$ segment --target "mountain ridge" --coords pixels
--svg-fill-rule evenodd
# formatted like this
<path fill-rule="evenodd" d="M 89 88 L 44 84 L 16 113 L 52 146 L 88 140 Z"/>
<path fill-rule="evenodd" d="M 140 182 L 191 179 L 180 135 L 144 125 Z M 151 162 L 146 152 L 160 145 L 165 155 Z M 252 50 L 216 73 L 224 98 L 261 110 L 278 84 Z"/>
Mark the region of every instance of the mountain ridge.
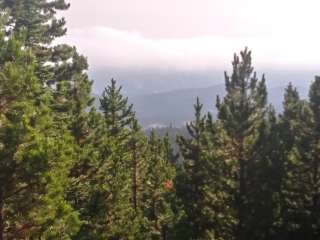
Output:
<path fill-rule="evenodd" d="M 203 106 L 203 113 L 210 112 L 216 117 L 216 96 L 218 95 L 222 97 L 225 95 L 225 88 L 224 84 L 217 84 L 206 87 L 194 88 L 185 88 L 161 92 L 144 94 L 130 97 L 129 102 L 133 104 L 138 118 L 144 128 L 173 126 L 176 127 L 181 127 L 188 121 L 193 120 L 193 106 L 198 96 Z M 268 88 L 268 100 L 275 108 L 277 112 L 281 112 L 284 91 L 286 86 L 278 85 L 280 86 Z M 301 86 L 296 86 L 302 98 L 306 98 L 308 94 L 308 88 Z M 96 94 L 96 106 L 99 106 L 98 96 Z"/>

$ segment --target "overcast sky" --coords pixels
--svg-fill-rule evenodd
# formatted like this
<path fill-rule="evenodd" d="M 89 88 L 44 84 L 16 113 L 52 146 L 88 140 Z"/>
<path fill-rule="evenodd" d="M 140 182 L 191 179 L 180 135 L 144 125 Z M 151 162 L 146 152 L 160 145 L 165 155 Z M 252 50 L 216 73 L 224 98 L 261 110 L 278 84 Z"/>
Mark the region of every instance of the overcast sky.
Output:
<path fill-rule="evenodd" d="M 247 45 L 253 52 L 253 64 L 260 74 L 266 71 L 268 82 L 278 84 L 279 79 L 284 79 L 280 84 L 290 81 L 300 81 L 311 80 L 320 68 L 320 20 L 319 16 L 320 0 L 68 0 L 71 4 L 71 8 L 62 14 L 66 17 L 68 29 L 67 36 L 60 40 L 76 46 L 80 52 L 88 57 L 91 77 L 95 80 L 94 90 L 98 93 L 106 83 L 106 79 L 114 77 L 123 81 L 127 89 L 153 89 L 157 91 L 167 90 L 166 86 L 174 88 L 204 86 L 223 82 L 223 70 L 230 69 L 234 51 L 238 52 Z M 296 71 L 304 72 L 309 71 L 304 77 L 297 77 L 300 73 Z M 220 73 L 219 78 L 213 77 L 213 71 Z M 287 78 L 275 73 L 283 73 L 285 68 Z M 167 86 L 169 80 L 172 86 Z"/>
<path fill-rule="evenodd" d="M 91 64 L 95 67 L 112 66 L 122 68 L 137 68 L 176 69 L 190 71 L 221 67 L 229 63 L 232 57 L 232 53 L 247 46 L 254 51 L 254 62 L 259 65 L 292 66 L 309 67 L 320 66 L 320 21 L 319 16 L 320 0 L 69 0 L 71 7 L 65 14 L 67 19 L 69 32 L 66 41 L 77 46 L 81 52 L 88 56 Z"/>

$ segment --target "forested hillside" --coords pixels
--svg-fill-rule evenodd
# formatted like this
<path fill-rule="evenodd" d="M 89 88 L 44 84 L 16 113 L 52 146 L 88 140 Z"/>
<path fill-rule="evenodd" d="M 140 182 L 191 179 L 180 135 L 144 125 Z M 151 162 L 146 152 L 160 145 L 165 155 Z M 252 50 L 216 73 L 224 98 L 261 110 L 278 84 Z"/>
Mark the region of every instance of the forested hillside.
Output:
<path fill-rule="evenodd" d="M 134 96 L 128 99 L 134 104 L 137 116 L 137 117 L 144 128 L 161 127 L 168 127 L 171 125 L 180 128 L 184 126 L 186 122 L 191 120 L 194 114 L 190 111 L 198 95 L 203 106 L 203 110 L 212 113 L 213 117 L 217 117 L 217 110 L 215 107 L 217 95 L 224 96 L 225 94 L 225 87 L 222 83 L 221 85 L 216 85 L 205 88 L 195 88 L 176 90 L 158 93 L 151 93 L 143 95 Z M 283 108 L 282 104 L 283 100 L 283 93 L 286 86 L 270 87 L 267 84 L 268 94 L 268 103 L 270 103 L 274 106 L 277 113 L 282 112 Z M 300 94 L 302 99 L 306 99 L 308 95 L 308 88 L 300 85 L 296 86 L 296 87 Z M 99 106 L 98 98 L 96 99 L 97 106 Z M 308 86 L 308 83 L 304 84 Z"/>
<path fill-rule="evenodd" d="M 268 78 L 254 71 L 251 52 L 246 48 L 233 58 L 232 71 L 225 73 L 225 95 L 216 98 L 216 106 L 211 105 L 217 115 L 204 111 L 199 97 L 190 111 L 194 118 L 186 125 L 187 133 L 180 132 L 175 140 L 171 134 L 158 134 L 153 130 L 146 134 L 137 119 L 135 109 L 114 78 L 109 82 L 99 99 L 99 109 L 95 109 L 93 94 L 91 90 L 93 82 L 89 77 L 87 59 L 79 53 L 75 47 L 64 44 L 58 45 L 53 44 L 54 40 L 66 34 L 65 20 L 57 18 L 57 12 L 67 10 L 70 6 L 63 0 L 0 0 L 1 14 L 0 57 L 0 240 L 23 239 L 125 240 L 129 239 L 194 240 L 255 240 L 272 239 L 285 240 L 320 239 L 320 77 L 316 77 L 310 86 L 308 98 L 303 100 L 293 84 L 288 85 L 283 94 L 283 110 L 279 115 L 268 98 L 266 83 Z M 174 139 L 179 149 L 174 149 L 171 143 Z"/>

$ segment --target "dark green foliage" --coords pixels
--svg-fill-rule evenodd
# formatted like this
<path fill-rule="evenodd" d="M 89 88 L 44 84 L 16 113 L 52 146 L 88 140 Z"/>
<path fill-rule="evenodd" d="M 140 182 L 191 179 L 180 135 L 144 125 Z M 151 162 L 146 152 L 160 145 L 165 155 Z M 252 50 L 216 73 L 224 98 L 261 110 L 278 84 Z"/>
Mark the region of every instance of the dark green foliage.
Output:
<path fill-rule="evenodd" d="M 255 73 L 251 64 L 251 52 L 246 49 L 240 53 L 240 57 L 234 56 L 232 76 L 225 75 L 227 93 L 222 103 L 218 97 L 217 103 L 217 107 L 219 111 L 218 118 L 230 139 L 232 143 L 233 155 L 237 161 L 235 167 L 236 185 L 235 206 L 237 210 L 237 217 L 238 225 L 236 231 L 237 239 L 251 239 L 255 238 L 253 230 L 255 229 L 254 225 L 258 219 L 252 218 L 255 214 L 255 200 L 257 196 L 255 191 L 264 183 L 259 181 L 259 175 L 256 170 L 263 160 L 256 158 L 261 148 L 258 144 L 261 134 L 261 128 L 265 119 L 267 96 L 264 75 L 260 82 Z"/>
<path fill-rule="evenodd" d="M 116 86 L 116 82 L 113 78 L 110 85 L 104 91 L 100 100 L 101 105 L 101 109 L 104 114 L 108 134 L 113 135 L 117 135 L 124 128 L 129 126 L 131 121 L 132 121 L 133 117 L 132 105 L 128 105 L 128 99 L 123 97 L 120 92 L 122 88 Z"/>
<path fill-rule="evenodd" d="M 170 159 L 166 158 L 168 157 L 166 149 L 166 140 L 159 139 L 154 131 L 152 131 L 148 142 L 147 157 L 147 169 L 144 188 L 143 201 L 144 202 L 143 211 L 147 219 L 147 230 L 146 235 L 147 239 L 164 239 L 162 240 L 170 239 L 176 221 L 179 217 L 179 212 L 174 212 L 175 192 L 174 188 L 175 172 L 174 166 L 170 163 Z"/>
<path fill-rule="evenodd" d="M 58 19 L 56 13 L 61 10 L 67 10 L 70 6 L 63 0 L 56 0 L 52 1 L 44 0 L 21 0 L 17 1 L 13 0 L 2 0 L 0 3 L 1 9 L 6 9 L 9 21 L 5 24 L 7 32 L 9 35 L 14 33 L 22 38 L 25 45 L 25 47 L 32 49 L 33 53 L 36 57 L 38 63 L 35 71 L 39 79 L 45 83 L 52 84 L 56 82 L 54 72 L 58 66 L 60 60 L 65 61 L 73 56 L 68 45 L 61 45 L 54 47 L 50 44 L 57 38 L 63 36 L 66 32 L 65 22 L 64 18 Z"/>
<path fill-rule="evenodd" d="M 186 214 L 185 224 L 187 225 L 185 239 L 188 235 L 190 239 L 195 239 L 202 238 L 206 231 L 210 231 L 212 223 L 209 222 L 207 217 L 203 214 L 204 206 L 202 203 L 204 198 L 203 188 L 205 187 L 205 182 L 207 179 L 205 175 L 207 171 L 206 160 L 203 156 L 205 146 L 203 146 L 205 129 L 205 118 L 201 112 L 202 106 L 200 102 L 198 97 L 195 107 L 195 120 L 186 126 L 191 137 L 189 138 L 179 137 L 178 142 L 184 159 L 182 168 L 178 175 L 177 192 L 183 203 Z"/>
<path fill-rule="evenodd" d="M 41 83 L 34 73 L 35 65 L 34 57 L 28 52 L 21 50 L 21 45 L 14 39 L 10 39 L 1 43 L 1 54 L 2 52 L 0 79 L 1 98 L 0 125 L 0 184 L 0 239 L 53 238 L 69 239 L 71 235 L 77 232 L 80 224 L 78 215 L 64 199 L 65 187 L 69 183 L 68 174 L 73 162 L 73 153 L 71 136 L 67 134 L 57 135 L 51 112 L 48 103 L 51 97 L 48 91 L 42 87 Z"/>
<path fill-rule="evenodd" d="M 282 233 L 284 239 L 298 239 L 302 238 L 309 239 L 315 239 L 319 238 L 319 224 L 318 220 L 319 214 L 319 203 L 318 199 L 319 193 L 319 155 L 318 114 L 318 106 L 319 80 L 317 77 L 311 86 L 309 95 L 310 102 L 300 100 L 297 90 L 290 84 L 286 90 L 284 105 L 284 112 L 281 117 L 282 131 L 282 140 L 284 175 L 281 195 L 283 196 L 282 203 Z"/>
<path fill-rule="evenodd" d="M 52 1 L 42 0 L 23 0 L 19 1 L 11 0 L 1 0 L 1 9 L 9 9 L 10 20 L 7 25 L 11 26 L 10 32 L 21 33 L 25 34 L 25 42 L 27 46 L 38 47 L 39 43 L 45 44 L 49 44 L 56 38 L 62 36 L 66 33 L 65 24 L 65 19 L 57 19 L 55 15 L 56 15 L 57 10 L 65 10 L 69 8 L 69 4 L 66 4 L 64 0 L 56 0 Z"/>
<path fill-rule="evenodd" d="M 202 104 L 201 105 L 198 98 L 195 107 L 195 120 L 186 126 L 192 138 L 179 137 L 179 143 L 184 161 L 182 167 L 178 172 L 177 183 L 177 189 L 178 197 L 181 199 L 186 216 L 182 223 L 187 226 L 184 232 L 185 235 L 179 237 L 186 239 L 232 239 L 232 227 L 234 224 L 234 211 L 230 209 L 232 202 L 231 191 L 234 185 L 231 174 L 231 169 L 233 160 L 229 155 L 227 150 L 229 146 L 226 135 L 219 125 L 212 122 L 211 115 L 203 116 L 201 112 Z"/>
<path fill-rule="evenodd" d="M 308 165 L 309 174 L 306 191 L 310 194 L 309 197 L 308 207 L 311 213 L 310 215 L 311 233 L 312 239 L 316 239 L 320 237 L 320 78 L 316 77 L 310 88 L 309 97 L 310 107 L 312 111 L 313 117 L 313 122 L 312 126 L 311 133 L 309 132 L 311 138 L 310 143 L 311 147 L 310 154 L 310 162 L 309 160 Z"/>
<path fill-rule="evenodd" d="M 103 110 L 103 115 L 91 111 L 93 119 L 89 121 L 90 131 L 93 134 L 88 136 L 88 141 L 85 141 L 85 146 L 89 151 L 86 156 L 84 165 L 79 165 L 78 177 L 80 185 L 77 190 L 84 190 L 84 195 L 79 197 L 84 200 L 79 206 L 82 211 L 82 216 L 86 222 L 76 239 L 120 239 L 131 236 L 135 230 L 135 226 L 132 222 L 134 219 L 134 210 L 130 201 L 131 193 L 131 181 L 129 167 L 130 152 L 126 145 L 129 144 L 129 132 L 130 122 L 128 121 L 126 126 L 122 125 L 122 129 L 117 127 L 122 120 L 120 117 L 111 122 L 109 116 L 117 116 L 118 109 L 105 107 L 111 104 L 118 104 L 113 94 L 105 93 L 100 101 L 104 101 L 105 105 L 101 106 Z M 116 128 L 118 131 L 109 131 Z M 126 104 L 122 106 L 126 109 Z M 122 97 L 119 90 L 118 94 Z"/>

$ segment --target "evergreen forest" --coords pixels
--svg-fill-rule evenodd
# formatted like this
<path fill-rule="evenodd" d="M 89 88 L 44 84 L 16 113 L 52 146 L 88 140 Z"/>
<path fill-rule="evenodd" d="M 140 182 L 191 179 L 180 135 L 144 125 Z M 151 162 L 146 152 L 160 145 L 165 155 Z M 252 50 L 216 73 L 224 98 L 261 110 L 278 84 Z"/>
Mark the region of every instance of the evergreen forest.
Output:
<path fill-rule="evenodd" d="M 123 93 L 122 89 L 114 79 L 109 80 L 99 100 L 99 108 L 95 107 L 87 59 L 77 51 L 76 47 L 65 44 L 54 44 L 55 40 L 66 34 L 66 20 L 58 16 L 58 11 L 66 11 L 71 6 L 64 0 L 0 0 L 0 220 L 0 240 L 38 239 L 47 240 L 200 240 L 320 240 L 320 77 L 316 77 L 310 86 L 308 99 L 301 99 L 295 86 L 289 84 L 283 94 L 283 111 L 279 114 L 269 102 L 266 84 L 267 76 L 256 73 L 253 67 L 251 50 L 245 48 L 233 57 L 231 71 L 225 73 L 225 96 L 217 96 L 216 102 L 217 116 L 202 110 L 201 96 L 195 96 L 194 117 L 186 126 L 187 134 L 177 136 L 173 142 L 169 134 L 159 134 L 155 129 L 146 134 L 136 116 L 134 107 Z"/>

